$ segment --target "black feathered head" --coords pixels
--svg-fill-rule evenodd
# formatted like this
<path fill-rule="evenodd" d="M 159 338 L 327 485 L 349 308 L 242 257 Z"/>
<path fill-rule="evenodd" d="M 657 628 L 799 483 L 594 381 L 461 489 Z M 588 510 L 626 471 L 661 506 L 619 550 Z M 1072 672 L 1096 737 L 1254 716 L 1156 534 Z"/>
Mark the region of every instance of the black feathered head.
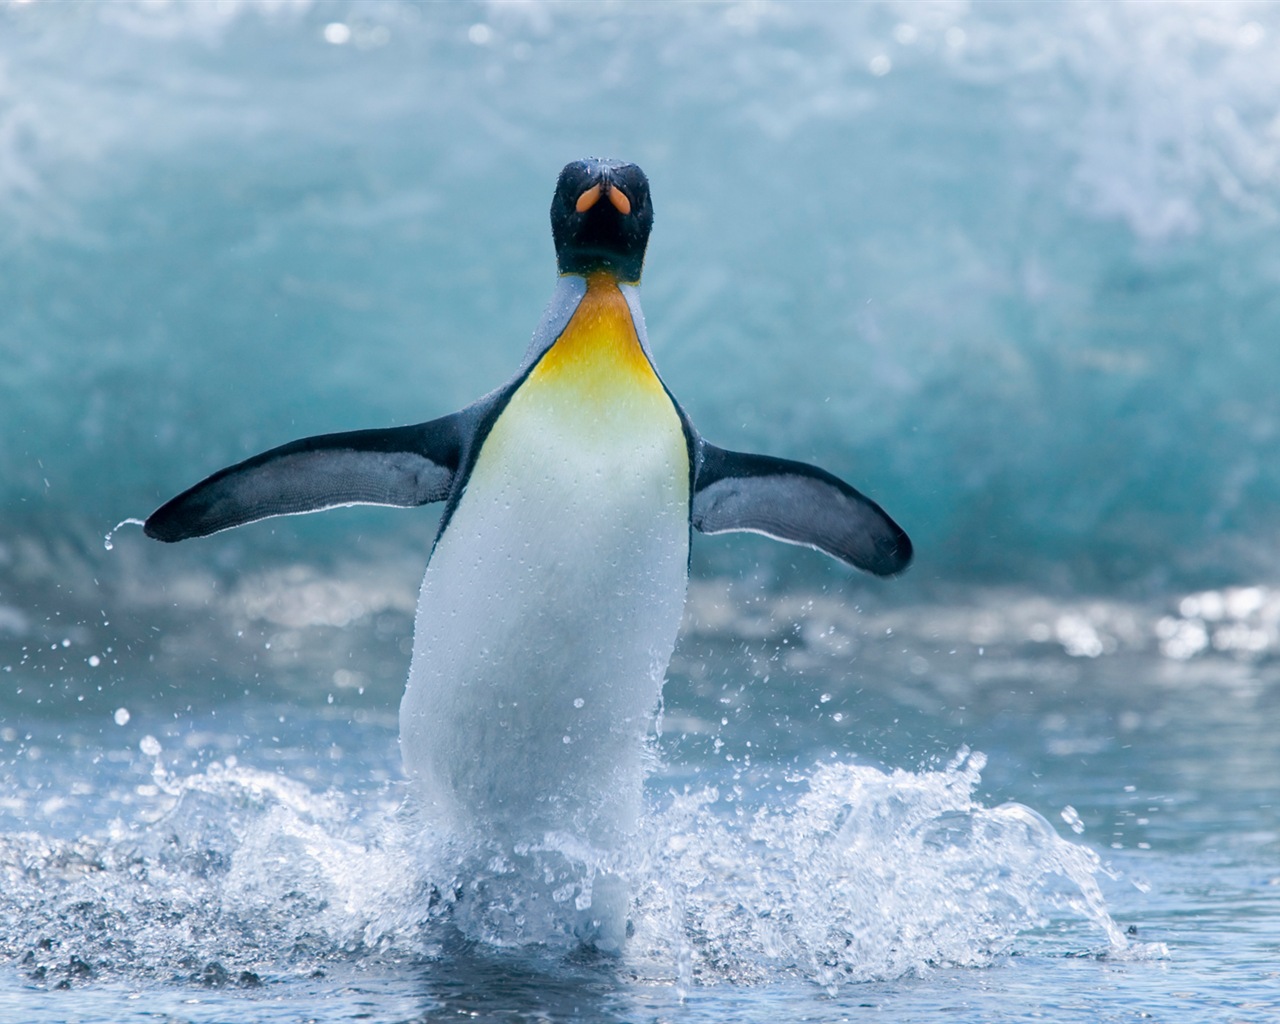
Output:
<path fill-rule="evenodd" d="M 551 208 L 551 222 L 560 274 L 586 274 L 597 271 L 611 272 L 622 282 L 639 282 L 653 218 L 648 178 L 637 165 L 613 160 L 587 159 L 567 164 L 560 174 Z"/>

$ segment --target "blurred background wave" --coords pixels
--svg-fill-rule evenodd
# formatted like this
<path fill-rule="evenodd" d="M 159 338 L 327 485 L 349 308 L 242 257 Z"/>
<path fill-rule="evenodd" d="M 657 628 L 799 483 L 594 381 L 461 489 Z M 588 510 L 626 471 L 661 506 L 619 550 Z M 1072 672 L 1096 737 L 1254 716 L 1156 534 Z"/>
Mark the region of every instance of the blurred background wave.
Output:
<path fill-rule="evenodd" d="M 1280 7 L 1257 3 L 451 4 L 221 0 L 216 3 L 0 4 L 0 596 L 10 628 L 58 603 L 117 608 L 182 567 L 401 562 L 413 587 L 434 529 L 430 514 L 365 509 L 250 529 L 193 550 L 164 550 L 135 536 L 106 553 L 102 533 L 225 464 L 303 434 L 422 421 L 460 407 L 504 381 L 516 366 L 554 281 L 547 209 L 557 169 L 582 154 L 635 159 L 652 179 L 657 219 L 643 295 L 658 369 L 707 437 L 720 444 L 819 461 L 879 499 L 918 540 L 918 563 L 904 586 L 992 584 L 1146 594 L 1274 580 L 1280 560 L 1280 241 Z M 762 579 L 838 577 L 820 558 L 754 540 L 704 539 L 694 565 L 703 576 L 766 566 Z"/>

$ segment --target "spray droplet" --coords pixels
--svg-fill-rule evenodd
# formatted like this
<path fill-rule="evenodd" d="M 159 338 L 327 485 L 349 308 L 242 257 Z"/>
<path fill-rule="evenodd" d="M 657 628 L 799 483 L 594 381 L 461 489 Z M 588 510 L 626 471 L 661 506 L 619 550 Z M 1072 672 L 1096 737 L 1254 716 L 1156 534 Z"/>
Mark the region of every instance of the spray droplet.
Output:
<path fill-rule="evenodd" d="M 127 708 L 121 707 L 114 712 L 113 719 L 118 726 L 123 726 L 127 724 L 131 717 L 130 713 Z"/>
<path fill-rule="evenodd" d="M 139 745 L 141 752 L 145 755 L 151 757 L 156 757 L 162 752 L 162 747 L 159 741 L 153 736 L 147 735 L 142 738 Z"/>
<path fill-rule="evenodd" d="M 104 546 L 107 551 L 113 550 L 113 535 L 124 526 L 129 525 L 145 526 L 145 521 L 135 518 L 128 518 L 116 524 L 104 537 Z"/>

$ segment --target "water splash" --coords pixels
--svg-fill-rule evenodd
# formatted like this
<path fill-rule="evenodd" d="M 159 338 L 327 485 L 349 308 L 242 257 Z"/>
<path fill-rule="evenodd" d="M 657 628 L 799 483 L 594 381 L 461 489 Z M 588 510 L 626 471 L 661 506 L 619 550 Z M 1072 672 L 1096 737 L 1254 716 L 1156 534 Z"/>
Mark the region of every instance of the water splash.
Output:
<path fill-rule="evenodd" d="M 1043 927 L 1054 914 L 1082 918 L 1103 934 L 1108 951 L 1122 952 L 1129 943 L 1106 911 L 1096 878 L 1100 861 L 1090 850 L 1060 838 L 1043 817 L 1019 803 L 987 808 L 972 799 L 985 758 L 965 750 L 942 771 L 915 773 L 844 764 L 822 765 L 807 778 L 808 791 L 791 806 L 765 808 L 749 816 L 717 814 L 715 791 L 682 796 L 650 822 L 650 859 L 638 903 L 637 946 L 652 956 L 665 949 L 669 960 L 688 963 L 685 981 L 759 981 L 799 974 L 832 991 L 842 983 L 894 978 L 943 966 L 985 966 L 1015 949 L 1020 934 Z"/>
<path fill-rule="evenodd" d="M 840 984 L 922 973 L 940 965 L 984 967 L 1019 947 L 1022 936 L 1062 917 L 1100 932 L 1108 954 L 1124 954 L 1129 946 L 1103 905 L 1095 853 L 1059 837 L 1040 814 L 1014 803 L 988 809 L 972 799 L 984 758 L 964 751 L 943 770 L 915 773 L 833 763 L 793 779 L 802 796 L 748 813 L 713 789 L 680 795 L 649 815 L 630 849 L 606 856 L 556 835 L 503 857 L 421 836 L 388 799 L 370 816 L 339 793 L 316 794 L 296 780 L 224 762 L 183 778 L 166 771 L 159 743 L 148 744 L 157 796 L 151 813 L 128 825 L 117 820 L 105 836 L 65 841 L 24 832 L 0 837 L 0 870 L 9 882 L 0 901 L 0 954 L 43 984 L 77 983 L 92 978 L 254 985 L 276 977 L 300 977 L 333 962 L 434 957 L 459 938 L 484 946 L 576 949 L 593 904 L 631 896 L 631 927 L 621 960 L 646 975 L 673 980 L 682 988 L 724 982 L 754 984 L 801 976 L 833 992 Z"/>

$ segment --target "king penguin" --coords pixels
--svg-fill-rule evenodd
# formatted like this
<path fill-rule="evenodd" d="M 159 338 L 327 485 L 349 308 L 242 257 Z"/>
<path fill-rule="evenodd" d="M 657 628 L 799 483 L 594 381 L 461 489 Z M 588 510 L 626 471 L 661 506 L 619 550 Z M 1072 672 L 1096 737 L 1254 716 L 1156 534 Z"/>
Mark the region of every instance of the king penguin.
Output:
<path fill-rule="evenodd" d="M 635 164 L 589 158 L 568 164 L 560 174 L 550 209 L 559 280 L 520 367 L 506 384 L 458 412 L 412 426 L 328 434 L 294 441 L 218 472 L 159 507 L 145 522 L 146 535 L 166 543 L 199 537 L 267 518 L 357 504 L 405 507 L 446 503 L 425 572 L 416 613 L 412 661 L 400 711 L 400 744 L 412 800 L 426 827 L 448 835 L 476 835 L 506 851 L 556 833 L 600 850 L 614 849 L 635 830 L 641 809 L 646 744 L 685 604 L 691 532 L 749 531 L 813 548 L 873 575 L 896 575 L 913 556 L 908 536 L 877 504 L 823 469 L 799 462 L 720 449 L 702 438 L 654 368 L 637 291 L 654 216 L 648 179 Z M 616 946 L 627 903 L 615 895 L 590 909 L 600 944 Z"/>

